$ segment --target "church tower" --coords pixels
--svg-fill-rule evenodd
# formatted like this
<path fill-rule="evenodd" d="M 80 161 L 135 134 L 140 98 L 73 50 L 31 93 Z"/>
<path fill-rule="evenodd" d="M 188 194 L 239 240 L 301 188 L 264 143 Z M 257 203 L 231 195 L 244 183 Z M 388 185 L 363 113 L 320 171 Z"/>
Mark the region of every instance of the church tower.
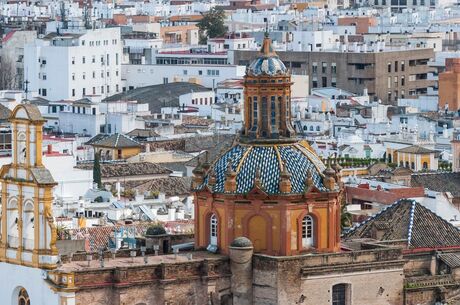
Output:
<path fill-rule="evenodd" d="M 56 237 L 56 228 L 53 220 L 52 211 L 53 188 L 56 184 L 50 173 L 42 164 L 42 128 L 45 121 L 35 105 L 27 104 L 21 104 L 16 107 L 12 113 L 9 120 L 12 128 L 12 145 L 13 149 L 12 163 L 1 167 L 0 179 L 2 188 L 1 199 L 2 206 L 0 220 L 0 261 L 9 263 L 45 269 L 55 268 L 57 260 Z"/>
<path fill-rule="evenodd" d="M 280 256 L 322 252 L 332 252 L 340 250 L 340 166 L 325 166 L 307 142 L 297 138 L 291 123 L 291 74 L 274 51 L 270 38 L 266 34 L 258 57 L 248 66 L 244 80 L 244 102 L 245 112 L 244 123 L 239 139 L 212 164 L 205 160 L 194 170 L 193 188 L 195 189 L 195 246 L 229 254 L 234 240 L 240 237 L 247 238 L 246 244 L 252 244 L 254 252 Z"/>

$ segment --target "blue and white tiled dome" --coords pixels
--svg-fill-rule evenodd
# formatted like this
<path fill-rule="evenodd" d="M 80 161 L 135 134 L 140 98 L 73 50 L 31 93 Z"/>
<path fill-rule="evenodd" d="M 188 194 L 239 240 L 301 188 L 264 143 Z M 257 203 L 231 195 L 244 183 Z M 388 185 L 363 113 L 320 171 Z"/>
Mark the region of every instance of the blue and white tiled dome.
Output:
<path fill-rule="evenodd" d="M 234 146 L 223 154 L 213 165 L 210 169 L 203 183 L 199 188 L 203 188 L 206 184 L 213 193 L 225 193 L 224 187 L 227 176 L 226 173 L 230 162 L 232 170 L 236 173 L 236 193 L 245 194 L 249 192 L 254 188 L 256 179 L 256 172 L 259 171 L 259 179 L 262 190 L 268 194 L 279 194 L 280 175 L 284 165 L 290 174 L 291 190 L 291 194 L 298 194 L 303 193 L 306 187 L 306 183 L 308 172 L 310 172 L 313 180 L 313 184 L 321 191 L 326 191 L 321 174 L 325 169 L 325 165 L 311 149 L 309 145 L 305 142 L 298 142 L 296 143 L 281 145 L 251 145 L 239 144 Z M 212 175 L 216 182 L 212 185 L 208 184 Z"/>
<path fill-rule="evenodd" d="M 274 76 L 286 74 L 288 73 L 288 70 L 284 64 L 279 58 L 273 48 L 270 38 L 266 36 L 263 42 L 259 57 L 254 60 L 248 67 L 247 74 L 253 76 Z"/>
<path fill-rule="evenodd" d="M 274 76 L 287 73 L 287 69 L 283 62 L 277 57 L 259 57 L 251 63 L 248 69 L 248 74 L 255 76 L 261 76 L 263 75 Z"/>

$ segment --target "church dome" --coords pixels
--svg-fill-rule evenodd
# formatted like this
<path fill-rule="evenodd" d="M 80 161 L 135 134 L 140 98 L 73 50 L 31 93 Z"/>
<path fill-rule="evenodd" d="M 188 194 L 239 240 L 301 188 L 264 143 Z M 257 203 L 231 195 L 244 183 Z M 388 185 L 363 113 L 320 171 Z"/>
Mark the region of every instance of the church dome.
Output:
<path fill-rule="evenodd" d="M 260 57 L 254 60 L 250 65 L 248 69 L 248 74 L 254 76 L 261 76 L 265 75 L 270 76 L 274 76 L 287 73 L 287 69 L 282 61 L 277 57 Z"/>
<path fill-rule="evenodd" d="M 326 168 L 324 164 L 305 141 L 290 144 L 270 145 L 263 145 L 237 144 L 220 156 L 207 173 L 203 183 L 198 189 L 202 189 L 206 186 L 214 193 L 225 193 L 225 184 L 228 179 L 235 179 L 236 185 L 236 190 L 231 193 L 246 194 L 252 190 L 256 184 L 267 194 L 281 194 L 285 193 L 280 190 L 280 181 L 284 178 L 289 180 L 291 187 L 289 194 L 299 194 L 304 192 L 307 188 L 307 178 L 310 176 L 315 187 L 321 191 L 328 191 L 323 183 L 322 173 Z"/>
<path fill-rule="evenodd" d="M 247 74 L 253 76 L 273 76 L 287 74 L 288 70 L 284 64 L 279 58 L 272 46 L 270 38 L 269 39 L 267 35 L 264 40 L 262 48 L 261 48 L 259 57 L 254 60 L 248 67 Z"/>

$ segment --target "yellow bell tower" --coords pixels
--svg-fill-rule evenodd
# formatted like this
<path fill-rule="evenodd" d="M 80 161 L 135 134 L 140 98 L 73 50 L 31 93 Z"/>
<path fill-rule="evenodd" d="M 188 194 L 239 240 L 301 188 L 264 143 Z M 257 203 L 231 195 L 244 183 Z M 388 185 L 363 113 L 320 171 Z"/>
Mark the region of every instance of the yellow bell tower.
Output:
<path fill-rule="evenodd" d="M 12 144 L 13 150 L 12 163 L 2 166 L 0 173 L 0 180 L 2 189 L 1 198 L 0 234 L 0 261 L 27 266 L 48 269 L 55 268 L 57 260 L 57 250 L 55 245 L 57 236 L 52 213 L 53 188 L 56 184 L 50 173 L 42 164 L 42 128 L 45 121 L 36 106 L 31 104 L 21 104 L 16 107 L 9 118 L 12 130 Z"/>

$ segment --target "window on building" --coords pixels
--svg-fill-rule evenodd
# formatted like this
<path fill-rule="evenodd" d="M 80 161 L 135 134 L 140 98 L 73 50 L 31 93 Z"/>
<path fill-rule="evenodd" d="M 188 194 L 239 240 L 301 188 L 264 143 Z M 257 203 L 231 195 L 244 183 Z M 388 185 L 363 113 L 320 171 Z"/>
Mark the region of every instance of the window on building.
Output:
<path fill-rule="evenodd" d="M 409 168 L 409 161 L 406 161 L 405 163 L 405 167 L 408 168 Z"/>
<path fill-rule="evenodd" d="M 327 77 L 322 77 L 322 87 L 327 87 Z"/>
<path fill-rule="evenodd" d="M 306 215 L 302 220 L 302 247 L 305 248 L 312 247 L 314 243 L 314 223 L 313 219 L 310 215 Z M 313 126 L 310 126 L 310 130 L 313 131 Z"/>
<path fill-rule="evenodd" d="M 75 73 L 72 73 L 72 80 L 75 80 Z"/>
<path fill-rule="evenodd" d="M 92 87 L 92 94 L 95 95 L 96 93 L 96 87 Z"/>
<path fill-rule="evenodd" d="M 405 90 L 401 90 L 401 98 L 404 99 L 405 97 Z"/>
<path fill-rule="evenodd" d="M 101 86 L 101 94 L 104 94 L 104 86 Z"/>
<path fill-rule="evenodd" d="M 317 64 L 315 61 L 312 65 L 312 73 L 315 74 L 317 73 L 317 67 L 318 69 Z"/>
<path fill-rule="evenodd" d="M 403 76 L 401 76 L 401 86 L 405 86 L 405 77 Z"/>
<path fill-rule="evenodd" d="M 92 59 L 92 63 L 95 63 L 96 59 L 95 61 L 95 56 L 93 54 Z"/>
<path fill-rule="evenodd" d="M 72 89 L 72 97 L 75 97 L 75 89 Z"/>
<path fill-rule="evenodd" d="M 83 72 L 82 77 L 83 80 L 87 79 L 86 78 L 86 74 L 87 73 Z"/>
<path fill-rule="evenodd" d="M 71 62 L 73 66 L 75 63 L 75 57 L 72 57 Z"/>
<path fill-rule="evenodd" d="M 43 88 L 41 90 L 42 96 L 47 96 L 47 89 Z"/>
<path fill-rule="evenodd" d="M 110 65 L 110 59 L 109 54 L 106 55 L 107 61 L 107 65 Z"/>
<path fill-rule="evenodd" d="M 116 92 L 119 92 L 119 85 L 117 83 L 115 87 L 116 87 Z"/>
<path fill-rule="evenodd" d="M 322 62 L 322 73 L 326 73 L 327 71 L 327 62 Z"/>
<path fill-rule="evenodd" d="M 387 72 L 391 73 L 392 69 L 392 67 L 391 69 L 392 65 L 391 62 L 388 62 L 387 67 Z"/>
<path fill-rule="evenodd" d="M 428 169 L 428 163 L 427 162 L 423 162 L 423 169 L 426 170 Z"/>
<path fill-rule="evenodd" d="M 401 61 L 401 71 L 404 72 L 405 70 L 405 62 L 403 61 Z"/>
<path fill-rule="evenodd" d="M 337 70 L 336 63 L 332 63 L 331 66 L 331 74 L 335 74 L 333 75 L 337 74 Z"/>
<path fill-rule="evenodd" d="M 349 295 L 350 285 L 348 284 L 340 283 L 342 284 L 337 284 L 332 287 L 332 305 L 349 305 L 350 303 L 348 299 L 349 299 Z"/>
<path fill-rule="evenodd" d="M 388 92 L 387 97 L 388 102 L 390 102 L 392 99 L 392 93 L 390 92 Z"/>
<path fill-rule="evenodd" d="M 394 71 L 397 72 L 398 72 L 398 61 L 395 61 L 394 66 Z"/>
<path fill-rule="evenodd" d="M 119 55 L 117 52 L 115 55 L 116 63 L 117 66 L 119 63 Z"/>
<path fill-rule="evenodd" d="M 111 93 L 110 92 L 110 85 L 107 85 L 107 94 Z"/>
<path fill-rule="evenodd" d="M 85 96 L 86 94 L 86 88 L 82 88 L 82 95 Z"/>
<path fill-rule="evenodd" d="M 183 75 L 187 75 L 188 73 L 188 71 L 187 70 L 183 70 Z"/>
<path fill-rule="evenodd" d="M 411 162 L 411 169 L 414 170 L 415 170 L 415 163 L 413 162 Z"/>
<path fill-rule="evenodd" d="M 395 75 L 394 80 L 395 86 L 399 85 L 398 84 L 398 77 L 396 76 Z"/>
<path fill-rule="evenodd" d="M 82 58 L 82 64 L 85 64 L 86 60 L 84 55 Z"/>
<path fill-rule="evenodd" d="M 42 79 L 45 80 L 47 79 L 47 77 L 46 73 L 43 73 L 42 75 Z"/>
<path fill-rule="evenodd" d="M 210 218 L 210 244 L 213 245 L 217 245 L 218 239 L 218 222 L 217 218 L 215 214 L 212 214 Z"/>
<path fill-rule="evenodd" d="M 388 83 L 387 81 L 388 88 L 391 88 L 391 76 L 388 76 Z"/>
<path fill-rule="evenodd" d="M 253 96 L 253 122 L 252 129 L 254 132 L 257 128 L 258 120 L 258 103 L 256 95 L 254 98 Z"/>
<path fill-rule="evenodd" d="M 420 0 L 420 5 L 423 6 L 425 5 L 425 0 Z"/>
<path fill-rule="evenodd" d="M 382 0 L 382 5 L 386 5 L 386 0 Z"/>

